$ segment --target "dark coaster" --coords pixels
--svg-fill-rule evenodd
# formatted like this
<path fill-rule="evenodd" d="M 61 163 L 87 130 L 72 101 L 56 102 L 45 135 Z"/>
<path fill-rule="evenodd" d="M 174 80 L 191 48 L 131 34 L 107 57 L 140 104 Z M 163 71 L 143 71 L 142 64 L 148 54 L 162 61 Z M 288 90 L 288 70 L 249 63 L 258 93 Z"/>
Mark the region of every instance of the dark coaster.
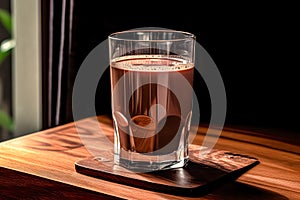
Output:
<path fill-rule="evenodd" d="M 138 173 L 114 164 L 113 159 L 113 153 L 108 151 L 103 151 L 99 156 L 82 160 L 75 163 L 75 168 L 78 173 L 118 183 L 139 188 L 165 193 L 183 196 L 198 196 L 206 194 L 215 188 L 230 181 L 235 180 L 250 169 L 259 164 L 259 161 L 255 158 L 226 151 L 215 149 L 205 155 L 205 149 L 204 149 L 192 144 L 189 149 L 189 161 L 185 167 L 145 173 Z"/>

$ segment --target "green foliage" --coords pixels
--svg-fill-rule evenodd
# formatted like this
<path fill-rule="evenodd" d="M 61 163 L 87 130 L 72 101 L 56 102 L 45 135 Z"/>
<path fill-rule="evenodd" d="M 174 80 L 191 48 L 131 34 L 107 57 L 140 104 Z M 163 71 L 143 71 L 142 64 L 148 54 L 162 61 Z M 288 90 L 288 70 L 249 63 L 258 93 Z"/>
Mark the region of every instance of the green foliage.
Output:
<path fill-rule="evenodd" d="M 7 31 L 11 34 L 12 30 L 12 20 L 11 16 L 7 11 L 0 8 L 0 23 L 5 27 Z"/>
<path fill-rule="evenodd" d="M 0 65 L 5 59 L 5 58 L 9 56 L 11 52 L 11 51 L 14 47 L 15 45 L 15 41 L 12 39 L 8 39 L 3 41 L 0 43 Z"/>
<path fill-rule="evenodd" d="M 14 48 L 15 45 L 14 40 L 10 39 L 6 39 L 8 40 L 5 40 L 0 43 L 0 64 L 10 55 L 12 48 Z M 14 124 L 12 118 L 5 112 L 1 110 L 0 111 L 0 129 L 1 127 L 9 131 L 13 131 L 14 129 Z M 3 26 L 8 32 L 10 35 L 12 31 L 12 19 L 9 13 L 6 11 L 0 8 L 0 22 Z"/>
<path fill-rule="evenodd" d="M 14 46 L 14 41 L 10 39 L 9 39 L 0 43 L 0 64 L 4 61 L 7 56 L 10 55 L 11 50 Z M 12 31 L 12 19 L 10 15 L 7 11 L 0 8 L 0 22 L 3 26 L 8 32 L 10 35 Z"/>
<path fill-rule="evenodd" d="M 0 127 L 1 127 L 9 131 L 13 131 L 14 129 L 14 125 L 13 121 L 9 115 L 5 112 L 0 110 Z"/>
<path fill-rule="evenodd" d="M 5 58 L 9 56 L 10 55 L 10 51 L 2 51 L 0 48 L 0 65 L 5 59 Z M 1 47 L 1 43 L 0 45 Z"/>

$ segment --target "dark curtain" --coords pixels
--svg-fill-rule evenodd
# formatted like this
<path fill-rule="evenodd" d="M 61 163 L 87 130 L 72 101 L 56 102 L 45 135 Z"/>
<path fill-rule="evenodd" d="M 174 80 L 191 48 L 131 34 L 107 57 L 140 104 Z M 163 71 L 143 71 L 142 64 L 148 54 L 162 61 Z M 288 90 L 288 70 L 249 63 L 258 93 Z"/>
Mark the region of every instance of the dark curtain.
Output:
<path fill-rule="evenodd" d="M 72 111 L 72 91 L 77 72 L 80 66 L 90 51 L 107 38 L 109 34 L 114 32 L 143 27 L 158 27 L 182 30 L 197 33 L 197 26 L 193 26 L 193 21 L 189 20 L 189 15 L 172 20 L 160 16 L 154 17 L 145 17 L 143 13 L 139 12 L 131 12 L 135 9 L 113 11 L 119 15 L 105 12 L 109 7 L 113 8 L 113 5 L 109 6 L 100 1 L 91 1 L 89 2 L 77 0 L 42 0 L 42 37 L 43 87 L 43 129 L 70 122 L 73 120 Z M 109 69 L 105 71 L 98 84 L 97 91 L 95 95 L 95 107 L 97 115 L 111 115 Z M 197 85 L 196 91 L 201 91 L 201 95 L 208 95 L 206 87 L 204 83 Z M 209 106 L 203 106 L 201 116 L 204 120 L 205 113 L 210 111 Z M 209 103 L 209 99 L 201 98 L 205 104 Z M 201 38 L 204 42 L 207 38 L 205 33 Z M 197 79 L 202 80 L 199 74 L 195 74 Z M 203 24 L 204 29 L 209 24 Z M 210 119 L 208 114 L 206 120 Z"/>
<path fill-rule="evenodd" d="M 98 44 L 107 38 L 108 34 L 106 26 L 102 18 L 103 14 L 96 11 L 104 4 L 97 3 L 89 4 L 84 1 L 76 0 L 42 0 L 42 54 L 43 104 L 43 128 L 48 128 L 73 121 L 72 110 L 72 91 L 77 72 L 88 53 Z M 97 110 L 97 114 L 110 114 L 110 95 L 109 72 L 108 69 L 100 80 L 99 86 L 97 92 L 96 98 L 99 98 L 101 102 Z"/>
<path fill-rule="evenodd" d="M 227 97 L 227 115 L 226 120 L 227 124 L 277 128 L 285 130 L 299 130 L 296 116 L 299 112 L 299 98 L 295 97 L 297 74 L 294 65 L 291 60 L 292 51 L 287 44 L 295 44 L 291 33 L 297 34 L 293 25 L 295 21 L 292 12 L 284 17 L 269 9 L 269 5 L 252 5 L 247 11 L 248 5 L 240 9 L 229 5 L 226 9 L 216 10 L 215 5 L 187 6 L 184 10 L 177 4 L 168 4 L 168 8 L 160 4 L 151 3 L 134 5 L 127 1 L 122 4 L 111 1 L 49 0 L 42 0 L 43 92 L 43 122 L 45 128 L 72 121 L 72 90 L 77 71 L 85 58 L 94 47 L 106 39 L 109 34 L 113 32 L 143 27 L 160 27 L 185 31 L 194 33 L 199 43 L 203 46 L 217 65 L 224 81 Z M 109 70 L 100 80 L 95 98 L 97 114 L 110 114 L 110 95 Z M 200 75 L 196 73 L 195 82 L 195 92 L 199 98 L 202 122 L 210 122 L 210 98 L 205 84 L 202 80 Z"/>

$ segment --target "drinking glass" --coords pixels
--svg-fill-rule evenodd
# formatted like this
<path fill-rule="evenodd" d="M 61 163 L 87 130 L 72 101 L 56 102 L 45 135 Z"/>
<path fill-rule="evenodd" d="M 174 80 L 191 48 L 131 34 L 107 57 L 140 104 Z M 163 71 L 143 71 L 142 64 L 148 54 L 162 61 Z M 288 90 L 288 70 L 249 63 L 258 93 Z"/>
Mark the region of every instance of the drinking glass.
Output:
<path fill-rule="evenodd" d="M 136 171 L 151 171 L 182 167 L 188 162 L 188 139 L 192 114 L 192 109 L 194 65 L 195 37 L 192 33 L 174 30 L 164 29 L 134 29 L 113 33 L 108 37 L 109 41 L 110 71 L 112 103 L 112 111 L 114 131 L 114 162 L 118 165 Z"/>

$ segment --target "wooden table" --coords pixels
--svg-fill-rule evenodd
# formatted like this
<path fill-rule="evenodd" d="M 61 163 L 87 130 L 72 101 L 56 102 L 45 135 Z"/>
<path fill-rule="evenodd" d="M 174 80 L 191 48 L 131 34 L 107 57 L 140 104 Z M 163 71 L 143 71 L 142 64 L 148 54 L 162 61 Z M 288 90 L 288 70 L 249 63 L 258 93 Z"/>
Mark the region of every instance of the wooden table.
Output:
<path fill-rule="evenodd" d="M 75 171 L 74 163 L 79 160 L 91 156 L 91 152 L 112 147 L 113 137 L 113 131 L 110 118 L 103 116 L 80 120 L 76 123 L 71 123 L 17 138 L 0 143 L 0 199 L 113 199 L 117 198 L 126 199 L 196 199 L 196 197 L 189 197 L 175 196 L 136 188 L 91 177 L 80 174 Z M 217 188 L 207 195 L 198 197 L 202 199 L 300 199 L 300 156 L 299 139 L 297 135 L 285 137 L 283 132 L 279 134 L 258 130 L 257 131 L 225 127 L 215 148 L 248 155 L 259 159 L 259 164 L 236 180 L 225 184 Z M 201 125 L 193 144 L 201 144 L 207 129 Z M 100 126 L 105 136 L 98 134 Z M 83 144 L 94 144 L 87 149 Z"/>

